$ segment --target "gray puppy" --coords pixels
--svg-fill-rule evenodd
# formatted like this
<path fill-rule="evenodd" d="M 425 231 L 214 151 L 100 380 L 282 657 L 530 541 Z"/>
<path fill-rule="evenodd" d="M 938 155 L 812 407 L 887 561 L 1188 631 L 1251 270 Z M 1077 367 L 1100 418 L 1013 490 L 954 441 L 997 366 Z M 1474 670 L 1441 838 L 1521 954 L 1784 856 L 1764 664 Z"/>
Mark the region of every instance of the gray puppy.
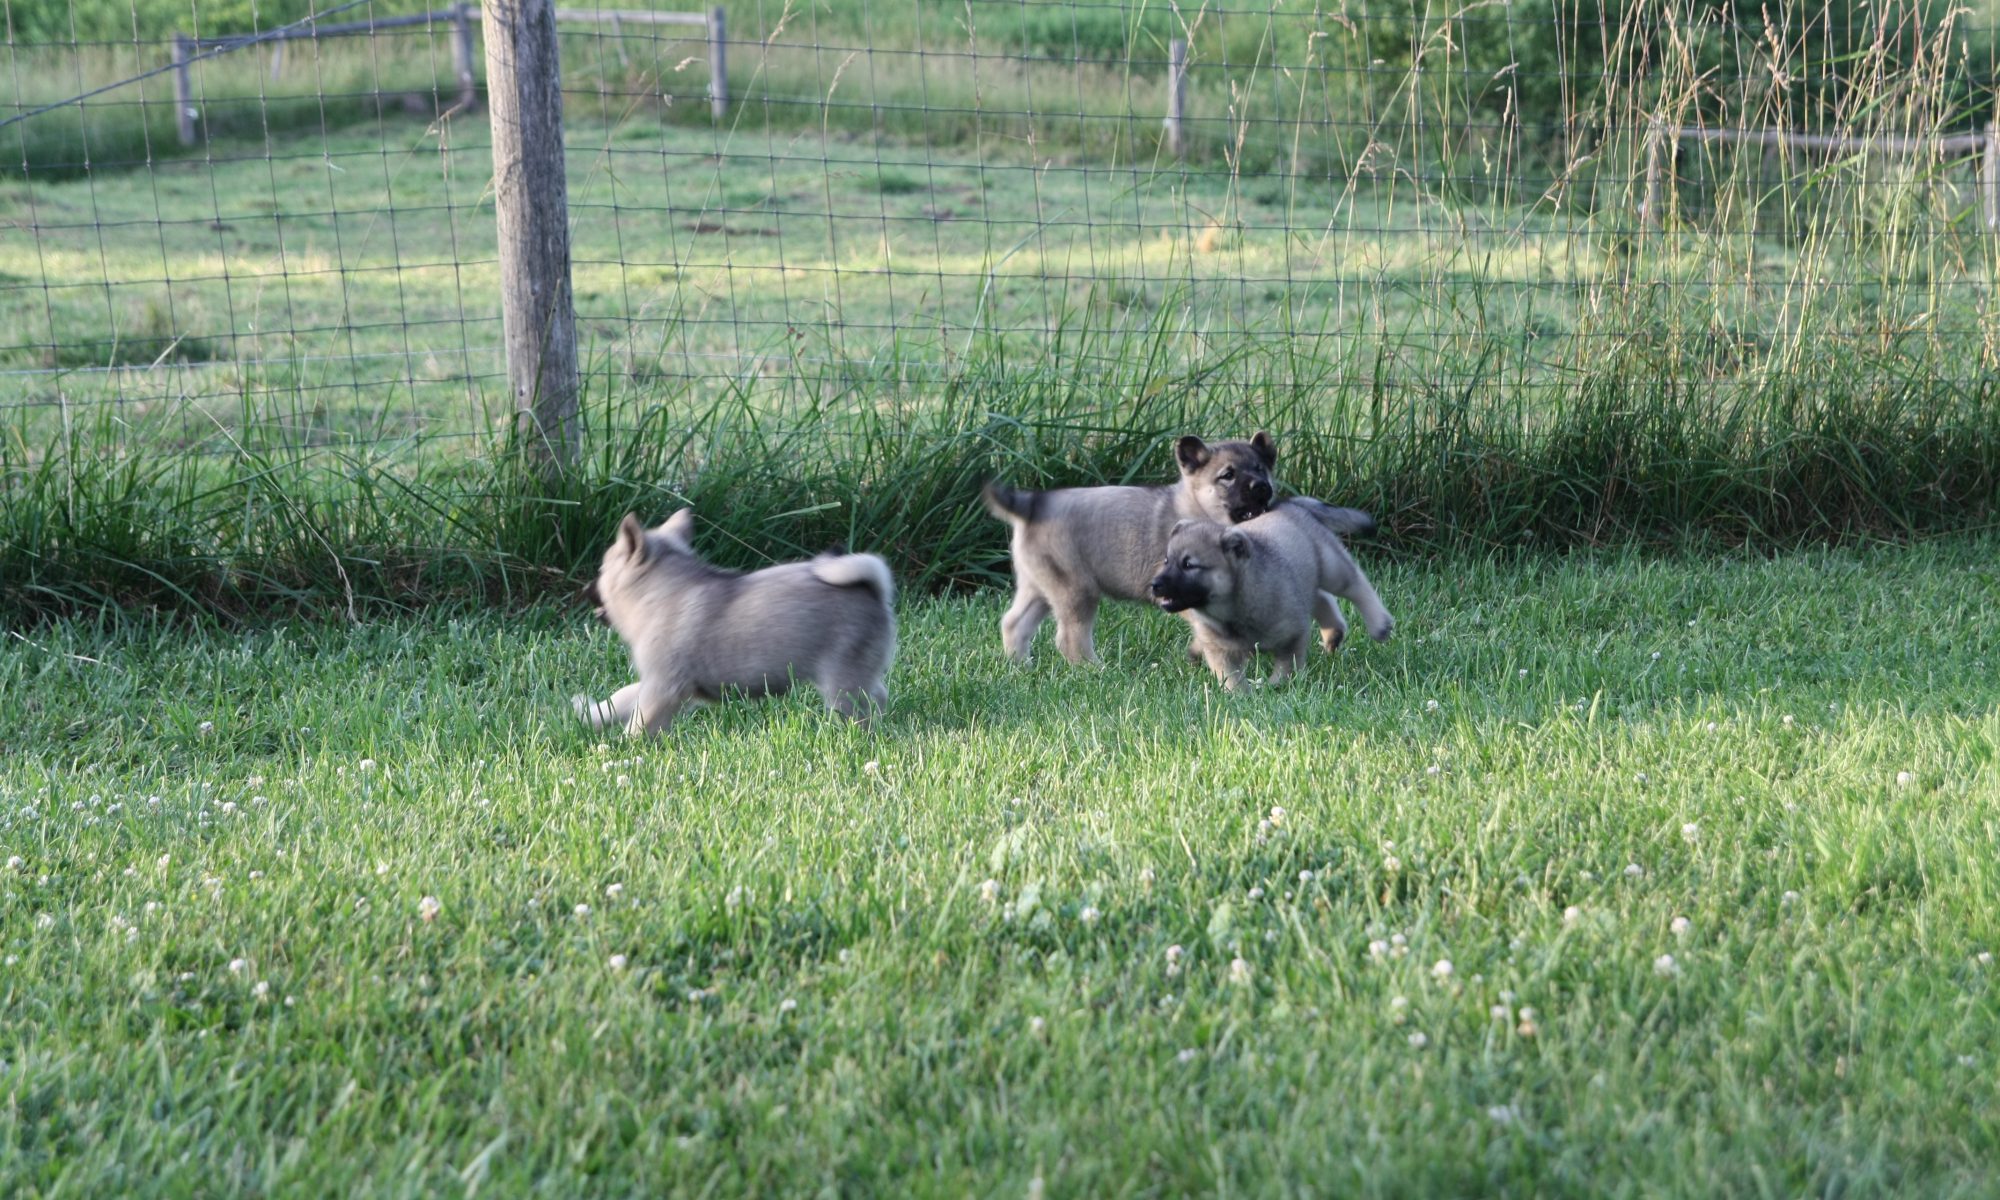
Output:
<path fill-rule="evenodd" d="M 1192 629 L 1195 646 L 1227 691 L 1240 691 L 1249 659 L 1260 647 L 1274 655 L 1269 684 L 1281 685 L 1304 663 L 1314 623 L 1320 624 L 1326 649 L 1337 649 L 1347 629 L 1333 597 L 1344 597 L 1357 607 L 1369 635 L 1379 642 L 1389 639 L 1395 622 L 1337 534 L 1306 507 L 1289 503 L 1234 527 L 1194 520 L 1177 523 L 1169 535 L 1165 557 L 1148 589 L 1163 610 L 1184 615 Z"/>
<path fill-rule="evenodd" d="M 603 615 L 626 643 L 639 679 L 600 703 L 580 695 L 572 700 L 577 715 L 596 729 L 622 723 L 630 734 L 661 732 L 686 704 L 718 701 L 727 691 L 759 696 L 783 694 L 798 680 L 815 686 L 833 709 L 865 723 L 888 703 L 884 678 L 897 650 L 892 577 L 884 560 L 868 554 L 829 555 L 741 574 L 704 563 L 692 551 L 693 510 L 685 507 L 650 532 L 629 513 L 604 557 L 594 588 Z"/>

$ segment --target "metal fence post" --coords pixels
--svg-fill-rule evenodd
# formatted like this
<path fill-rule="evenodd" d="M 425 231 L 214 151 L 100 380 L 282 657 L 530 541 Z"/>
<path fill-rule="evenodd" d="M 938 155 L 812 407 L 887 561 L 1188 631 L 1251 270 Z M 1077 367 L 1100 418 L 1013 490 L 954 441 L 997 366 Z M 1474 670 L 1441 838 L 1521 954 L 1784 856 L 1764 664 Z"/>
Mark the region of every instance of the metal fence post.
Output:
<path fill-rule="evenodd" d="M 710 10 L 707 26 L 709 48 L 710 70 L 709 94 L 713 119 L 720 121 L 726 117 L 728 106 L 726 31 L 725 10 L 718 4 Z"/>
<path fill-rule="evenodd" d="M 1980 179 L 1985 227 L 1989 231 L 2000 230 L 2000 117 L 1989 122 L 1980 164 Z"/>
<path fill-rule="evenodd" d="M 1188 147 L 1184 124 L 1186 99 L 1186 80 L 1188 44 L 1183 38 L 1170 41 L 1167 97 L 1168 109 L 1164 124 L 1168 152 L 1177 157 L 1184 156 Z"/>
<path fill-rule="evenodd" d="M 178 32 L 174 35 L 172 46 L 173 77 L 178 136 L 182 146 L 193 146 L 196 141 L 196 111 L 194 107 L 189 61 L 194 53 L 193 39 Z"/>
<path fill-rule="evenodd" d="M 522 444 L 544 474 L 560 474 L 574 461 L 579 448 L 577 348 L 573 307 L 558 38 L 552 0 L 482 0 L 482 18 L 491 127 L 504 337 L 509 380 Z"/>

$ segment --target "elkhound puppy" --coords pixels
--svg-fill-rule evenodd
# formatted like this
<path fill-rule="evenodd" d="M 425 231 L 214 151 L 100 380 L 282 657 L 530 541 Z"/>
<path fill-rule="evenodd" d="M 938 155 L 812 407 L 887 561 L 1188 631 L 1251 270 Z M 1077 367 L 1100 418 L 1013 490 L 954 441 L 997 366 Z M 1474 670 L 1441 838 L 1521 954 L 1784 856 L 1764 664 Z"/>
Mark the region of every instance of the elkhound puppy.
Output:
<path fill-rule="evenodd" d="M 1271 472 L 1277 457 L 1276 441 L 1265 431 L 1246 441 L 1224 441 L 1211 446 L 1195 435 L 1181 438 L 1174 448 L 1181 478 L 1173 485 L 1071 488 L 1037 492 L 987 484 L 982 497 L 990 512 L 1013 527 L 1012 554 L 1017 583 L 1016 599 L 1001 621 L 1004 650 L 1016 660 L 1026 660 L 1038 628 L 1052 612 L 1056 618 L 1058 647 L 1071 663 L 1094 661 L 1094 617 L 1103 596 L 1149 603 L 1148 584 L 1162 556 L 1169 531 L 1179 519 L 1198 518 L 1227 524 L 1258 516 L 1274 505 Z M 1375 525 L 1367 514 L 1301 498 L 1282 502 L 1301 505 L 1336 532 L 1365 533 Z"/>
<path fill-rule="evenodd" d="M 1326 649 L 1337 649 L 1347 630 L 1333 597 L 1342 596 L 1355 605 L 1371 638 L 1384 642 L 1393 631 L 1393 619 L 1333 529 L 1304 507 L 1288 503 L 1234 527 L 1195 519 L 1179 522 L 1169 534 L 1165 558 L 1148 588 L 1162 609 L 1184 615 L 1193 630 L 1195 646 L 1228 691 L 1242 690 L 1246 662 L 1259 647 L 1272 653 L 1274 660 L 1268 683 L 1282 684 L 1303 664 L 1314 623 L 1321 625 Z"/>
<path fill-rule="evenodd" d="M 577 715 L 597 729 L 618 722 L 632 734 L 662 732 L 685 704 L 715 701 L 731 690 L 759 696 L 783 694 L 797 681 L 811 682 L 834 710 L 865 723 L 888 702 L 884 678 L 897 649 L 892 580 L 886 562 L 870 554 L 829 555 L 741 574 L 701 562 L 692 550 L 693 510 L 685 507 L 650 532 L 629 513 L 604 557 L 594 588 L 604 616 L 628 646 L 639 680 L 599 703 L 579 695 L 572 700 Z"/>

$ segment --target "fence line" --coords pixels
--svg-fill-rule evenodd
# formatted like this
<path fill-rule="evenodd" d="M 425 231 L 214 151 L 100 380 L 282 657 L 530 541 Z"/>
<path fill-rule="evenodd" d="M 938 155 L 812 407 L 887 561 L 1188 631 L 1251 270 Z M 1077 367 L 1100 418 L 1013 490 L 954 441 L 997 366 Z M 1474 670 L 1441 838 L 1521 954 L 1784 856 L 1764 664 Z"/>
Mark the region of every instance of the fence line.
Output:
<path fill-rule="evenodd" d="M 1725 58 L 1684 77 L 1649 59 L 1640 72 L 1522 52 L 1542 26 L 1481 9 L 1439 26 L 1414 17 L 1338 19 L 1274 1 L 1155 22 L 1126 3 L 981 4 L 947 16 L 924 0 L 876 0 L 764 22 L 753 4 L 690 12 L 548 6 L 562 78 L 521 111 L 565 110 L 537 183 L 513 183 L 506 114 L 476 104 L 505 85 L 490 29 L 474 57 L 469 4 L 332 22 L 362 0 L 274 30 L 177 32 L 163 23 L 124 43 L 92 34 L 12 45 L 0 220 L 29 236 L 0 240 L 0 367 L 29 442 L 57 425 L 34 414 L 100 411 L 140 429 L 139 409 L 195 405 L 216 420 L 296 428 L 295 409 L 359 439 L 387 426 L 458 437 L 549 401 L 555 296 L 573 295 L 575 378 L 679 406 L 745 388 L 782 410 L 799 396 L 945 389 L 1002 361 L 1022 381 L 1082 370 L 1112 403 L 1178 386 L 1454 397 L 1478 386 L 1532 408 L 1565 402 L 1619 354 L 1672 364 L 1706 386 L 1756 386 L 1811 345 L 1876 363 L 1927 354 L 1977 388 L 2000 348 L 1993 284 L 2000 186 L 1984 76 L 1924 85 L 1923 64 L 1875 72 L 1868 93 L 1828 75 L 1774 101 L 1769 46 L 1730 26 L 1702 25 Z M 497 248 L 500 223 L 540 217 L 544 251 L 560 227 L 570 244 L 524 277 Z M 264 43 L 292 50 L 270 70 L 228 56 Z M 85 72 L 157 55 L 109 81 Z M 562 447 L 560 405 L 536 424 Z"/>

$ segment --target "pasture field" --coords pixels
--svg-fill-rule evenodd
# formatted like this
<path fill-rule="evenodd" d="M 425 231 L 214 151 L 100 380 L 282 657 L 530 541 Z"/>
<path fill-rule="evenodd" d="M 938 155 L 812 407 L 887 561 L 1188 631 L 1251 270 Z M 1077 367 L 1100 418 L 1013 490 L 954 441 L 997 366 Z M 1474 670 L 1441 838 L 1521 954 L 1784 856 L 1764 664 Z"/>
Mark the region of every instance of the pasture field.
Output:
<path fill-rule="evenodd" d="M 1175 622 L 1131 607 L 1106 614 L 1103 669 L 1006 665 L 997 651 L 998 596 L 906 602 L 893 712 L 871 733 L 840 724 L 803 699 L 700 711 L 658 744 L 601 743 L 566 718 L 571 691 L 608 692 L 627 672 L 613 638 L 578 609 L 439 610 L 350 628 L 317 622 L 234 629 L 106 616 L 32 626 L 0 643 L 0 1190 L 12 1196 L 241 1194 L 1580 1195 L 1990 1195 L 2000 1143 L 1992 1086 L 2000 1037 L 2000 827 L 1995 824 L 2000 574 L 1990 534 L 1892 548 L 1656 559 L 1627 554 L 1407 559 L 1364 545 L 1359 552 L 1400 623 L 1395 641 L 1315 657 L 1295 688 L 1226 699 L 1183 659 Z"/>

